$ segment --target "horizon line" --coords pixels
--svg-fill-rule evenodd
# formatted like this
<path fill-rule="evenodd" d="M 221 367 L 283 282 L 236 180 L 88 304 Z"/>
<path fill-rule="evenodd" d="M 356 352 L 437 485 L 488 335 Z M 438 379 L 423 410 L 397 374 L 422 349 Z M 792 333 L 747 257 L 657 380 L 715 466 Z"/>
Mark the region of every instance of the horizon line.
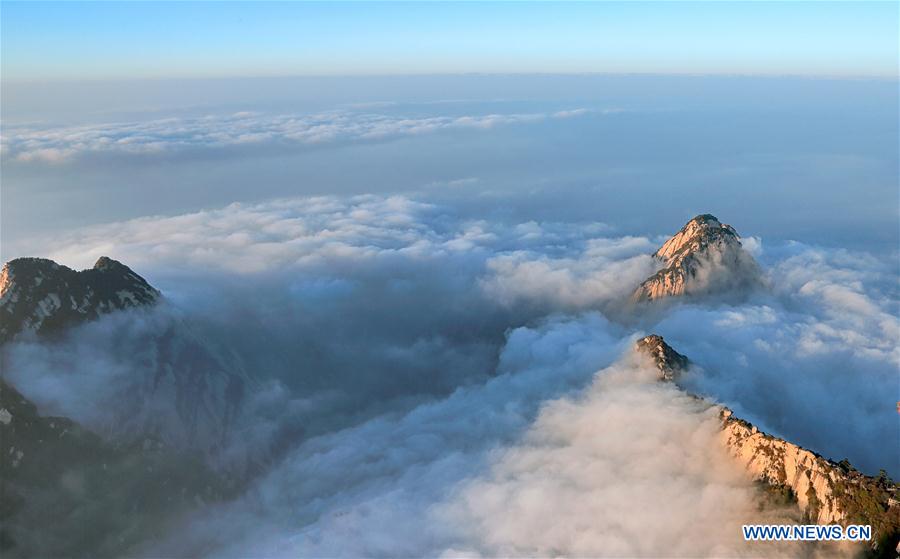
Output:
<path fill-rule="evenodd" d="M 228 74 L 203 76 L 199 75 L 174 75 L 74 77 L 24 78 L 5 78 L 0 75 L 0 85 L 31 85 L 49 83 L 93 82 L 98 83 L 144 81 L 182 81 L 276 79 L 317 79 L 389 78 L 462 77 L 653 77 L 740 78 L 783 78 L 842 81 L 871 81 L 900 82 L 900 72 L 892 74 L 837 74 L 746 72 L 626 72 L 604 71 L 562 72 L 495 72 L 474 71 L 470 72 L 420 72 L 357 73 L 337 74 L 304 73 L 242 75 Z"/>

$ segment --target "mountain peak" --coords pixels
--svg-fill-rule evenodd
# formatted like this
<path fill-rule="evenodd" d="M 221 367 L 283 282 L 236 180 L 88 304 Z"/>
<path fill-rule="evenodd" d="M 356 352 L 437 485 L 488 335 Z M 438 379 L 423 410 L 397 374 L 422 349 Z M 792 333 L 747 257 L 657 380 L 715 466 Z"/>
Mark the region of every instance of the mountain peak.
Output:
<path fill-rule="evenodd" d="M 154 304 L 159 299 L 160 293 L 124 264 L 105 256 L 98 259 L 94 267 L 79 272 L 48 259 L 28 257 L 15 259 L 6 263 L 0 272 L 0 343 L 4 343 L 23 331 L 32 331 L 41 334 L 51 333 L 94 318 L 111 311 Z"/>
<path fill-rule="evenodd" d="M 662 262 L 663 268 L 642 283 L 633 294 L 632 301 L 650 301 L 670 296 L 710 294 L 744 290 L 761 284 L 761 273 L 752 256 L 743 249 L 739 236 L 733 227 L 722 223 L 713 214 L 700 214 L 690 220 L 675 234 L 664 243 L 652 256 Z"/>
<path fill-rule="evenodd" d="M 662 336 L 652 334 L 638 340 L 635 345 L 635 350 L 639 353 L 644 355 L 652 359 L 660 373 L 660 379 L 669 381 L 673 380 L 682 372 L 687 369 L 690 363 L 687 357 L 679 353 L 666 343 Z"/>
<path fill-rule="evenodd" d="M 733 227 L 722 223 L 714 216 L 710 214 L 701 214 L 688 221 L 682 229 L 673 236 L 654 253 L 655 257 L 665 262 L 668 267 L 675 264 L 688 255 L 706 248 L 717 243 L 726 244 L 736 244 L 740 246 L 739 236 Z"/>
<path fill-rule="evenodd" d="M 101 270 L 121 268 L 128 268 L 117 261 L 106 256 L 100 256 L 92 268 L 96 270 Z"/>

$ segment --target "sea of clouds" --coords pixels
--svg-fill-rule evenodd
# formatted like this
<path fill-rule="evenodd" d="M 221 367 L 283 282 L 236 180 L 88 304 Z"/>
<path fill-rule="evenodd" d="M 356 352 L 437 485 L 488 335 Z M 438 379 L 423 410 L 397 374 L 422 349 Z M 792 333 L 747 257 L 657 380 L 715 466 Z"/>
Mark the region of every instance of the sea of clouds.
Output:
<path fill-rule="evenodd" d="M 5 161 L 44 163 L 64 163 L 84 156 L 111 155 L 167 155 L 241 149 L 263 148 L 269 153 L 278 149 L 345 143 L 375 141 L 450 130 L 483 129 L 506 125 L 541 122 L 546 120 L 571 118 L 589 114 L 606 114 L 617 111 L 578 108 L 547 112 L 525 113 L 496 113 L 448 116 L 420 115 L 408 116 L 365 112 L 366 105 L 314 114 L 304 113 L 276 114 L 248 111 L 190 117 L 171 117 L 149 120 L 54 127 L 46 125 L 22 124 L 6 127 L 0 141 L 0 152 Z"/>
<path fill-rule="evenodd" d="M 49 241 L 43 254 L 73 268 L 88 267 L 102 254 L 121 260 L 162 290 L 167 302 L 129 331 L 115 315 L 78 329 L 53 344 L 17 343 L 4 349 L 4 375 L 45 412 L 66 415 L 108 434 L 134 408 L 117 404 L 141 374 L 130 348 L 154 328 L 159 313 L 173 313 L 211 346 L 226 348 L 252 383 L 229 453 L 254 456 L 261 469 L 237 501 L 200 508 L 165 537 L 138 550 L 146 555 L 319 556 L 724 555 L 754 553 L 739 540 L 739 524 L 785 517 L 789 511 L 761 510 L 753 485 L 715 442 L 717 422 L 708 405 L 674 386 L 655 382 L 653 369 L 630 355 L 636 337 L 657 332 L 696 365 L 681 381 L 682 388 L 726 405 L 764 429 L 837 460 L 847 458 L 865 473 L 900 475 L 897 414 L 900 323 L 897 317 L 896 257 L 760 239 L 734 222 L 766 277 L 766 288 L 714 300 L 669 302 L 640 310 L 627 304 L 633 289 L 657 268 L 650 255 L 663 239 L 620 235 L 608 224 L 576 222 L 489 222 L 471 218 L 452 204 L 420 197 L 368 196 L 285 198 L 169 217 L 150 217 L 78 230 Z M 102 358 L 66 359 L 100 353 Z"/>

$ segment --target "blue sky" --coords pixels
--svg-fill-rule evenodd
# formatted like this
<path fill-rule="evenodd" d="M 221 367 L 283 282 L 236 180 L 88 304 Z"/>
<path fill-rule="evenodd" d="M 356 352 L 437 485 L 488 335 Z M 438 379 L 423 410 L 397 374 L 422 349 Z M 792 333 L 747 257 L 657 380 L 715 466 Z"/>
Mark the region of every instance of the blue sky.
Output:
<path fill-rule="evenodd" d="M 613 3 L 296 3 L 188 2 L 51 3 L 3 1 L 2 6 L 2 72 L 4 80 L 100 79 L 117 78 L 456 73 L 465 72 L 561 73 L 598 72 L 827 75 L 832 76 L 897 76 L 898 7 L 896 2 Z"/>

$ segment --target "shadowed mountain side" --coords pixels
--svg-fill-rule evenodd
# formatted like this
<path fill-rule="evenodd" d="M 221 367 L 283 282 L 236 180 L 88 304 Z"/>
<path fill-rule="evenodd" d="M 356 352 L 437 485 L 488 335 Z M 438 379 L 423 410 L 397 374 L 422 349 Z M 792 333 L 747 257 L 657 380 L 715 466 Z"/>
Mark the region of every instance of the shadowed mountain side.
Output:
<path fill-rule="evenodd" d="M 5 358 L 0 387 L 0 548 L 5 556 L 112 556 L 120 554 L 136 543 L 162 533 L 169 522 L 203 502 L 221 499 L 235 491 L 236 484 L 223 474 L 209 469 L 204 452 L 210 444 L 221 444 L 243 396 L 243 379 L 226 371 L 199 342 L 173 325 L 162 337 L 145 340 L 157 356 L 151 388 L 170 386 L 177 390 L 138 391 L 128 396 L 134 400 L 129 417 L 120 427 L 139 418 L 122 436 L 106 439 L 67 418 L 42 416 L 37 407 L 8 382 L 10 362 Z M 7 263 L 0 276 L 0 314 L 3 318 L 0 347 L 37 336 L 41 343 L 53 343 L 71 329 L 109 314 L 130 309 L 154 307 L 161 299 L 160 293 L 123 264 L 103 256 L 92 269 L 77 272 L 46 259 L 24 258 Z M 167 436 L 149 421 L 163 409 L 182 422 L 183 437 Z M 213 423 L 215 433 L 203 444 L 197 444 L 200 425 Z M 221 399 L 210 397 L 220 391 Z"/>
<path fill-rule="evenodd" d="M 200 454 L 171 449 L 152 437 L 126 444 L 111 444 L 66 418 L 41 416 L 35 406 L 5 381 L 0 380 L 0 550 L 5 557 L 61 557 L 116 556 L 149 536 L 162 533 L 169 522 L 202 502 L 223 499 L 234 491 L 233 483 L 206 467 Z"/>
<path fill-rule="evenodd" d="M 137 364 L 128 373 L 129 390 L 119 395 L 118 400 L 130 401 L 128 414 L 111 427 L 111 434 L 129 439 L 153 433 L 168 444 L 210 450 L 220 447 L 225 443 L 244 398 L 246 375 L 237 370 L 226 356 L 220 356 L 176 317 L 163 314 L 161 328 L 147 333 L 137 346 L 131 350 Z M 72 329 L 119 311 L 157 311 L 163 300 L 161 293 L 125 265 L 106 257 L 100 257 L 93 268 L 78 272 L 47 259 L 37 258 L 20 258 L 7 263 L 0 274 L 0 315 L 3 319 L 0 329 L 0 345 L 9 342 L 32 343 L 36 337 L 39 343 L 57 343 Z M 25 372 L 12 369 L 28 366 L 6 359 L 6 381 Z M 61 367 L 57 374 L 67 374 Z"/>

